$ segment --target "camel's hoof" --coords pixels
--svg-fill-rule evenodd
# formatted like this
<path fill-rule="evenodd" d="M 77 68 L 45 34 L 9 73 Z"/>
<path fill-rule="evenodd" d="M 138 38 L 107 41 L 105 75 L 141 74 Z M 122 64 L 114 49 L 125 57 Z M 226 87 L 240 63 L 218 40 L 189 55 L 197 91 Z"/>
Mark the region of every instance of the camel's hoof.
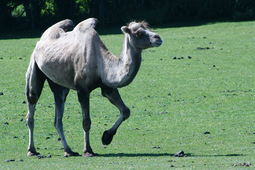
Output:
<path fill-rule="evenodd" d="M 40 154 L 39 152 L 33 151 L 35 152 L 28 151 L 27 156 L 36 156 Z"/>
<path fill-rule="evenodd" d="M 114 134 L 110 134 L 109 131 L 106 131 L 103 133 L 102 140 L 103 145 L 109 145 L 111 142 L 113 138 Z"/>
<path fill-rule="evenodd" d="M 65 152 L 64 157 L 77 156 L 79 156 L 79 153 L 77 152 Z"/>
<path fill-rule="evenodd" d="M 99 156 L 99 154 L 93 153 L 95 152 L 89 153 L 91 152 L 84 152 L 82 157 L 90 157 Z"/>

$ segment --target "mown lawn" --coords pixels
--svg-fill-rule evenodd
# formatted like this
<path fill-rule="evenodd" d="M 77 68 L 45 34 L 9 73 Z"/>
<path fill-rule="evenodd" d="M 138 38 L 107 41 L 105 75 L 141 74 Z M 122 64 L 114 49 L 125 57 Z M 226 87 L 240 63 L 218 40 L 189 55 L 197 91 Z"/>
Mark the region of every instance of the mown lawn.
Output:
<path fill-rule="evenodd" d="M 91 95 L 91 116 L 92 120 L 91 139 L 91 144 L 95 152 L 101 156 L 90 158 L 75 157 L 63 158 L 62 143 L 57 140 L 58 136 L 53 124 L 54 116 L 54 100 L 47 83 L 38 104 L 35 119 L 35 144 L 41 154 L 45 156 L 51 155 L 51 158 L 27 157 L 28 135 L 28 129 L 26 125 L 26 117 L 25 76 L 31 54 L 35 45 L 39 38 L 9 38 L 5 35 L 0 40 L 0 92 L 4 94 L 0 96 L 0 163 L 1 169 L 100 169 L 167 169 L 171 168 L 204 169 L 223 169 L 244 168 L 247 164 L 251 167 L 255 167 L 255 130 L 254 126 L 255 102 L 255 22 L 226 22 L 186 27 L 154 28 L 154 30 L 165 40 L 161 47 L 149 49 L 143 52 L 143 63 L 135 80 L 128 86 L 119 90 L 126 104 L 131 110 L 131 117 L 122 124 L 110 145 L 105 147 L 101 142 L 101 137 L 104 131 L 112 126 L 119 116 L 119 111 L 102 96 L 99 89 L 94 91 Z M 65 133 L 68 142 L 72 149 L 82 154 L 83 148 L 83 136 L 81 112 L 75 91 L 71 91 L 67 99 L 64 118 L 63 118 Z M 122 34 L 101 35 L 106 45 L 114 54 L 119 55 L 123 38 Z M 173 155 L 180 150 L 184 151 L 186 157 L 174 157 Z M 4 162 L 11 159 L 16 161 Z M 203 134 L 207 131 L 211 134 Z"/>

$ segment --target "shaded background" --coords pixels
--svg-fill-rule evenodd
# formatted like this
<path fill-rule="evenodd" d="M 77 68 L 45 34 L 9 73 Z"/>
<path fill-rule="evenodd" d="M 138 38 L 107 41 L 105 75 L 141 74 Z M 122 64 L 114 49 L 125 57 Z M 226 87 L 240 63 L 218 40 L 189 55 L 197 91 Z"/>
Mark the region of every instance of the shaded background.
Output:
<path fill-rule="evenodd" d="M 42 29 L 42 30 L 59 21 L 68 18 L 73 20 L 75 24 L 89 17 L 96 17 L 99 21 L 99 26 L 107 26 L 122 25 L 132 20 L 146 20 L 152 25 L 162 25 L 179 22 L 192 21 L 206 21 L 211 20 L 238 21 L 251 20 L 255 19 L 255 0 L 171 0 L 1 0 L 0 5 L 0 31 Z"/>

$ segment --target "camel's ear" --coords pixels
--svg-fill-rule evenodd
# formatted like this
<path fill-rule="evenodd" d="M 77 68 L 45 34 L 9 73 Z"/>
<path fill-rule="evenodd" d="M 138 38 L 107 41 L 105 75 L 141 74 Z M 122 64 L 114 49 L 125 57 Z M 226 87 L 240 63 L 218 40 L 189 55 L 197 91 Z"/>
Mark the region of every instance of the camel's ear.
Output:
<path fill-rule="evenodd" d="M 131 30 L 126 26 L 122 26 L 121 29 L 123 33 L 127 33 L 130 34 L 131 32 Z"/>

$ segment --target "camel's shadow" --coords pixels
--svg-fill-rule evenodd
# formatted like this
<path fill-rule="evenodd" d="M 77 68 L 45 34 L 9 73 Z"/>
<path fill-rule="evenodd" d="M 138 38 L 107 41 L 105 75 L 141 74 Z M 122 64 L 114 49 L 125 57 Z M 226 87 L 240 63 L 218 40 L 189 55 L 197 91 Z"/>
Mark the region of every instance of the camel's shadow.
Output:
<path fill-rule="evenodd" d="M 164 153 L 107 153 L 105 154 L 100 154 L 97 156 L 95 157 L 174 157 L 174 154 Z M 234 154 L 218 155 L 197 155 L 190 153 L 185 153 L 183 157 L 183 158 L 188 157 L 234 157 L 247 156 L 244 154 Z M 64 156 L 62 155 L 52 155 L 55 156 Z M 81 155 L 77 156 L 79 157 L 83 156 Z"/>
<path fill-rule="evenodd" d="M 174 157 L 174 154 L 164 153 L 109 153 L 105 154 L 100 154 L 99 157 Z M 242 156 L 246 156 L 243 154 L 234 154 L 218 155 L 197 155 L 190 153 L 186 153 L 185 152 L 184 157 L 226 157 L 224 156 L 229 157 Z"/>
<path fill-rule="evenodd" d="M 162 153 L 109 153 L 105 154 L 100 154 L 99 157 L 159 157 L 170 156 L 174 156 L 174 154 Z M 190 154 L 186 154 L 187 156 Z"/>

